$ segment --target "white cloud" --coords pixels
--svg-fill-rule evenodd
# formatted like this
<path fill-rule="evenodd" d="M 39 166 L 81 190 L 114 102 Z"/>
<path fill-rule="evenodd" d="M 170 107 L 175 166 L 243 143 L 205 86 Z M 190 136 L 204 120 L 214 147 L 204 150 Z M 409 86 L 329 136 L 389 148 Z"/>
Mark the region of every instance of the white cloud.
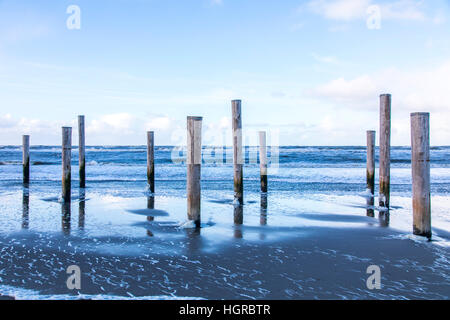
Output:
<path fill-rule="evenodd" d="M 331 20 L 348 22 L 354 20 L 367 19 L 367 8 L 372 5 L 379 5 L 381 10 L 381 19 L 400 20 L 414 20 L 418 21 L 427 19 L 426 18 L 424 10 L 424 1 L 418 0 L 401 0 L 393 1 L 381 4 L 376 1 L 370 0 L 311 0 L 306 5 L 301 7 L 301 11 L 305 9 L 309 11 Z"/>
<path fill-rule="evenodd" d="M 313 53 L 310 55 L 317 61 L 322 63 L 331 64 L 335 64 L 339 63 L 339 61 L 336 57 L 332 56 L 323 56 Z"/>
<path fill-rule="evenodd" d="M 437 66 L 426 68 L 421 68 L 414 70 L 402 70 L 395 68 L 387 69 L 371 75 L 363 75 L 350 79 L 339 78 L 314 88 L 310 93 L 319 97 L 325 98 L 337 101 L 350 101 L 363 107 L 367 101 L 380 93 L 388 92 L 395 93 L 398 107 L 411 109 L 426 109 L 432 111 L 450 111 L 450 97 L 448 94 L 448 84 L 450 81 L 450 60 Z"/>
<path fill-rule="evenodd" d="M 354 102 L 366 101 L 376 95 L 379 89 L 372 78 L 367 75 L 363 75 L 356 78 L 349 80 L 343 78 L 339 78 L 325 84 L 319 86 L 310 92 L 314 95 L 342 102 L 349 102 L 356 101 Z"/>
<path fill-rule="evenodd" d="M 100 117 L 100 119 L 94 119 L 87 127 L 87 132 L 113 131 L 119 131 L 126 132 L 131 128 L 134 121 L 136 121 L 133 116 L 127 113 L 117 113 L 115 114 L 110 114 Z"/>
<path fill-rule="evenodd" d="M 369 75 L 363 75 L 350 79 L 338 78 L 316 87 L 308 93 L 322 101 L 324 99 L 339 109 L 341 114 L 346 114 L 354 123 L 358 113 L 370 115 L 367 119 L 367 126 L 374 121 L 369 119 L 378 113 L 378 95 L 384 93 L 392 93 L 393 130 L 395 134 L 392 143 L 405 145 L 409 144 L 409 116 L 411 112 L 423 111 L 431 113 L 433 143 L 437 145 L 447 145 L 450 138 L 450 128 L 447 123 L 450 118 L 450 96 L 448 92 L 448 83 L 450 83 L 450 60 L 433 67 L 424 67 L 413 70 L 388 69 Z"/>
<path fill-rule="evenodd" d="M 312 0 L 307 4 L 307 8 L 311 11 L 324 17 L 328 19 L 337 20 L 342 20 L 347 21 L 361 18 L 365 15 L 367 7 L 370 5 L 371 1 L 369 0 Z"/>
<path fill-rule="evenodd" d="M 134 116 L 128 113 L 117 113 L 113 114 L 108 114 L 92 119 L 86 118 L 86 137 L 88 145 L 123 145 L 128 144 L 132 145 L 145 144 L 145 132 L 148 130 L 155 130 L 159 144 L 171 144 L 171 134 L 176 125 L 174 121 L 168 117 L 157 115 L 150 115 L 147 117 L 140 117 Z M 27 118 L 15 118 L 9 114 L 0 115 L 0 144 L 9 144 L 15 141 L 20 144 L 21 135 L 26 134 L 31 134 L 33 144 L 54 145 L 60 144 L 62 126 L 71 126 L 73 129 L 73 143 L 77 144 L 77 120 L 73 119 L 69 121 L 43 120 Z"/>
<path fill-rule="evenodd" d="M 5 129 L 11 128 L 15 126 L 17 123 L 17 121 L 12 118 L 11 114 L 0 115 L 0 128 Z"/>
<path fill-rule="evenodd" d="M 171 124 L 171 122 L 170 118 L 166 117 L 157 117 L 152 119 L 146 123 L 146 126 L 148 130 L 164 130 L 169 128 Z"/>
<path fill-rule="evenodd" d="M 436 13 L 433 19 L 433 23 L 438 25 L 441 24 L 445 23 L 447 19 L 447 17 L 441 12 L 437 12 L 439 13 Z"/>
<path fill-rule="evenodd" d="M 382 18 L 385 19 L 408 20 L 425 20 L 425 14 L 423 10 L 423 1 L 407 0 L 400 0 L 395 2 L 386 4 L 381 6 L 381 10 Z"/>
<path fill-rule="evenodd" d="M 231 118 L 229 117 L 222 117 L 219 122 L 218 127 L 220 129 L 231 129 Z"/>

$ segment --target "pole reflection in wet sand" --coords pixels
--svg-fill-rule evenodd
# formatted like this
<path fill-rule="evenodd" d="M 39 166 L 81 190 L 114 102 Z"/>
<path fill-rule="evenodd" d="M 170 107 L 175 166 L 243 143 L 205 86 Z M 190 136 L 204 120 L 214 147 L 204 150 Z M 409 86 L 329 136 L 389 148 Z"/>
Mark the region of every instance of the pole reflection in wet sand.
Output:
<path fill-rule="evenodd" d="M 23 200 L 22 205 L 23 205 L 22 224 L 22 229 L 28 229 L 29 227 L 29 191 L 28 184 L 24 184 L 23 191 Z"/>
<path fill-rule="evenodd" d="M 265 193 L 261 193 L 260 208 L 260 225 L 267 225 L 267 194 Z"/>
<path fill-rule="evenodd" d="M 234 206 L 234 222 L 235 226 L 234 231 L 234 237 L 237 238 L 242 238 L 243 236 L 242 230 L 241 227 L 243 223 L 243 206 L 241 205 L 238 205 Z"/>
<path fill-rule="evenodd" d="M 153 211 L 154 207 L 154 204 L 155 200 L 153 195 L 151 195 L 147 197 L 147 209 L 152 209 Z M 154 217 L 152 216 L 147 216 L 147 220 L 150 221 L 154 221 Z"/>
<path fill-rule="evenodd" d="M 147 197 L 147 209 L 152 209 L 153 211 L 154 207 L 155 199 L 153 195 L 151 195 Z M 151 230 L 147 229 L 147 236 L 151 237 L 155 236 L 154 235 Z M 154 221 L 154 217 L 152 216 L 147 216 L 146 220 L 150 222 Z"/>
<path fill-rule="evenodd" d="M 63 202 L 61 205 L 61 210 L 62 226 L 62 230 L 65 235 L 70 235 L 71 223 L 71 206 L 70 202 Z"/>
<path fill-rule="evenodd" d="M 79 210 L 78 223 L 78 227 L 80 230 L 84 230 L 85 224 L 85 204 L 86 200 L 85 195 L 85 189 L 80 189 L 79 192 Z"/>
<path fill-rule="evenodd" d="M 187 228 L 185 229 L 187 241 L 186 242 L 186 248 L 188 253 L 197 253 L 201 248 L 202 250 L 203 243 L 201 235 L 201 228 Z"/>
<path fill-rule="evenodd" d="M 389 210 L 385 211 L 380 211 L 379 214 L 379 222 L 381 227 L 389 227 L 390 218 L 390 214 Z"/>
<path fill-rule="evenodd" d="M 374 198 L 373 196 L 369 196 L 367 199 L 366 203 L 368 208 L 367 207 L 366 214 L 369 217 L 373 217 L 375 216 L 373 207 L 374 205 Z"/>

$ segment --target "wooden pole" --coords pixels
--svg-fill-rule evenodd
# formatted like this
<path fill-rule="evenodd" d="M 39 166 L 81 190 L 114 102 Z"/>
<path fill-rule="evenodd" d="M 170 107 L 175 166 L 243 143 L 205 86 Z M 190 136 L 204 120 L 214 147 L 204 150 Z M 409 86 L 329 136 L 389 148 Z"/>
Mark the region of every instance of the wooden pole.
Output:
<path fill-rule="evenodd" d="M 384 207 L 389 209 L 390 203 L 390 152 L 391 130 L 391 94 L 382 94 L 380 97 L 380 128 L 379 169 L 379 206 Z"/>
<path fill-rule="evenodd" d="M 28 135 L 23 135 L 23 182 L 24 184 L 28 184 L 30 180 L 30 157 L 29 153 L 30 147 L 30 136 Z"/>
<path fill-rule="evenodd" d="M 71 202 L 71 156 L 72 134 L 72 127 L 63 127 L 62 130 L 62 197 L 65 202 Z"/>
<path fill-rule="evenodd" d="M 79 143 L 79 170 L 80 188 L 84 188 L 85 186 L 86 173 L 85 172 L 85 119 L 84 115 L 79 115 L 78 117 L 78 121 Z"/>
<path fill-rule="evenodd" d="M 374 207 L 374 201 L 375 167 L 375 135 L 376 135 L 375 131 L 367 131 L 367 151 L 366 172 L 367 190 L 370 190 L 370 195 L 367 199 L 367 207 Z M 371 208 L 367 208 L 367 215 L 373 217 L 374 215 L 374 210 Z"/>
<path fill-rule="evenodd" d="M 234 175 L 234 196 L 240 205 L 243 205 L 244 202 L 243 197 L 243 168 L 242 145 L 242 133 L 241 110 L 241 100 L 232 100 L 232 120 L 233 142 L 233 153 Z"/>
<path fill-rule="evenodd" d="M 152 131 L 148 131 L 147 134 L 147 180 L 149 188 L 151 193 L 155 193 L 154 176 L 154 132 Z"/>
<path fill-rule="evenodd" d="M 200 227 L 200 211 L 201 189 L 200 178 L 201 180 L 201 166 L 202 156 L 201 152 L 202 147 L 201 142 L 202 117 L 187 117 L 187 160 L 186 158 L 187 166 L 187 197 L 188 219 L 194 221 L 197 228 Z"/>
<path fill-rule="evenodd" d="M 413 208 L 413 234 L 430 238 L 432 234 L 431 227 L 431 210 L 430 187 L 430 150 L 429 117 L 429 113 L 411 113 L 411 133 L 412 167 L 412 186 Z"/>
<path fill-rule="evenodd" d="M 375 171 L 375 135 L 376 135 L 375 131 L 367 131 L 367 161 L 366 165 L 367 167 L 366 171 L 367 183 L 367 189 L 371 191 L 370 192 L 372 196 L 374 195 L 374 191 Z"/>
<path fill-rule="evenodd" d="M 261 192 L 267 192 L 268 188 L 267 183 L 268 185 L 267 172 L 267 163 L 268 165 L 267 158 L 266 137 L 266 132 L 264 131 L 260 131 L 259 134 L 259 143 L 260 169 L 260 176 L 261 188 Z"/>

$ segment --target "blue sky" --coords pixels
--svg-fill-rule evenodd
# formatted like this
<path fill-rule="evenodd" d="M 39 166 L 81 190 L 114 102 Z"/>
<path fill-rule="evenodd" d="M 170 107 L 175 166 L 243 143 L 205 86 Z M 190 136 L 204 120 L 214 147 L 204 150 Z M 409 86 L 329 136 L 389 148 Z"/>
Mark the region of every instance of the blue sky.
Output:
<path fill-rule="evenodd" d="M 450 96 L 448 88 L 450 81 L 450 1 L 386 0 L 310 0 L 306 1 L 222 0 L 174 0 L 18 1 L 8 0 L 0 2 L 0 144 L 20 144 L 22 134 L 31 134 L 33 144 L 60 144 L 61 125 L 76 125 L 77 114 L 85 114 L 87 123 L 87 144 L 145 144 L 145 130 L 154 130 L 157 144 L 179 144 L 184 142 L 186 115 L 200 115 L 204 117 L 204 144 L 231 143 L 230 125 L 231 99 L 242 99 L 244 125 L 249 144 L 256 138 L 255 130 L 266 130 L 273 135 L 273 142 L 283 145 L 364 145 L 366 129 L 378 129 L 378 94 L 389 92 L 393 95 L 392 116 L 393 131 L 392 144 L 409 145 L 409 112 L 431 111 L 431 142 L 435 145 L 449 145 Z M 66 11 L 71 4 L 80 7 L 80 29 L 68 29 L 66 23 L 70 15 Z M 371 15 L 366 12 L 373 5 L 380 10 L 380 29 L 370 29 L 367 23 Z"/>

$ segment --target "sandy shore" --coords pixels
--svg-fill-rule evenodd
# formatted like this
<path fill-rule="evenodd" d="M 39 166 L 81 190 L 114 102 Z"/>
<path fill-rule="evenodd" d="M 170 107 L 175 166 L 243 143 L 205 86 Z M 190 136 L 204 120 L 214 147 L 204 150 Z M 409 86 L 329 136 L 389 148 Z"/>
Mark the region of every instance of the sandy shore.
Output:
<path fill-rule="evenodd" d="M 80 266 L 82 273 L 82 288 L 79 293 L 92 295 L 145 296 L 197 297 L 211 299 L 447 299 L 450 295 L 449 266 L 450 249 L 432 243 L 411 239 L 388 228 L 360 228 L 286 227 L 281 232 L 289 233 L 291 237 L 277 241 L 257 241 L 245 240 L 246 234 L 257 232 L 263 238 L 270 231 L 265 226 L 255 227 L 235 226 L 233 239 L 211 249 L 207 237 L 191 229 L 171 228 L 179 237 L 168 241 L 163 237 L 148 237 L 152 240 L 114 237 L 90 239 L 62 236 L 45 236 L 24 231 L 0 239 L 1 255 L 0 269 L 1 285 L 35 290 L 44 295 L 67 295 L 76 294 L 66 288 L 66 267 L 73 264 Z M 378 265 L 381 269 L 381 290 L 369 290 L 366 286 L 368 265 Z M 156 233 L 168 228 L 148 221 Z M 118 254 L 112 254 L 116 246 L 124 249 Z M 91 250 L 93 246 L 104 250 Z M 112 253 L 106 254 L 108 246 Z"/>

